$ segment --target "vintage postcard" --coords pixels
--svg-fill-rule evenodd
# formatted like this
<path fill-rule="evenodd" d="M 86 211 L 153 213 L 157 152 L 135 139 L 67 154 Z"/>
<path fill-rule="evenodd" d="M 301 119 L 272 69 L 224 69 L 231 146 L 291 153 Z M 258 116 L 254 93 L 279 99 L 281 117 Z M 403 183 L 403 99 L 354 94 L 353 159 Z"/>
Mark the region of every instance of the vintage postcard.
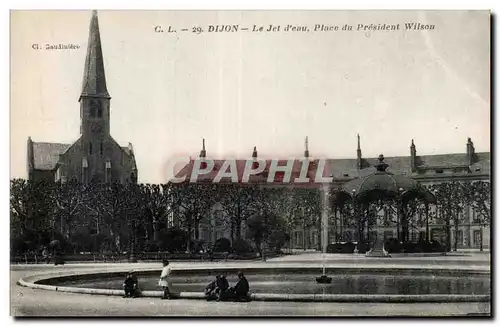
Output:
<path fill-rule="evenodd" d="M 11 126 L 10 177 L 10 299 L 12 316 L 145 316 L 224 316 L 228 317 L 371 316 L 491 316 L 491 93 L 491 11 L 330 11 L 326 10 L 224 11 L 13 10 L 10 15 Z"/>

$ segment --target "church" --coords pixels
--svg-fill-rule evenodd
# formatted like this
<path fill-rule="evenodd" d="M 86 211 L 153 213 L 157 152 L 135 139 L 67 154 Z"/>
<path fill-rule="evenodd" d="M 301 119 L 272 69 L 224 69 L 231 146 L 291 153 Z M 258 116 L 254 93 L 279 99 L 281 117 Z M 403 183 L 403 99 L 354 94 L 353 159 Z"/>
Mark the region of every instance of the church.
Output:
<path fill-rule="evenodd" d="M 83 76 L 82 91 L 79 98 L 81 126 L 79 138 L 72 144 L 54 143 L 33 141 L 29 136 L 27 143 L 27 169 L 29 180 L 65 181 L 74 180 L 84 183 L 93 182 L 125 182 L 137 183 L 138 173 L 133 148 L 131 142 L 125 147 L 119 145 L 110 134 L 110 105 L 111 97 L 107 90 L 97 12 L 93 10 L 90 26 L 88 43 Z"/>

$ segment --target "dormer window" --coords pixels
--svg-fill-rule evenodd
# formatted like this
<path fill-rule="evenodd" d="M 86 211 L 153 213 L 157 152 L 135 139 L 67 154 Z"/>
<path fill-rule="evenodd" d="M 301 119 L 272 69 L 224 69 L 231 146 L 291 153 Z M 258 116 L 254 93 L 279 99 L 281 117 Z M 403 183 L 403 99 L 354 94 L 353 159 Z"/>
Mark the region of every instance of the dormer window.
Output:
<path fill-rule="evenodd" d="M 443 169 L 438 169 L 437 168 L 436 173 L 441 174 L 444 172 Z"/>
<path fill-rule="evenodd" d="M 349 177 L 349 174 L 348 173 L 344 173 L 343 176 L 345 177 Z"/>

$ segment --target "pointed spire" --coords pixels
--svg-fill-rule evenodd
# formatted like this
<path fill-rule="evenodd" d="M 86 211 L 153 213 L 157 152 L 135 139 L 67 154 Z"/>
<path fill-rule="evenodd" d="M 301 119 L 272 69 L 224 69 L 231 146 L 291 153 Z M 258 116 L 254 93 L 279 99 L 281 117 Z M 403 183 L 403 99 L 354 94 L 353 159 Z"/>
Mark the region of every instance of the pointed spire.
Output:
<path fill-rule="evenodd" d="M 110 98 L 106 84 L 104 67 L 103 58 L 99 28 L 97 13 L 97 11 L 93 10 L 89 31 L 89 36 L 87 48 L 83 78 L 81 98 L 85 96 Z"/>
<path fill-rule="evenodd" d="M 252 156 L 253 158 L 257 158 L 257 150 L 255 145 L 253 151 Z"/>
<path fill-rule="evenodd" d="M 306 136 L 305 139 L 305 146 L 304 157 L 308 158 L 309 156 L 308 140 L 308 136 Z"/>
<path fill-rule="evenodd" d="M 412 138 L 410 149 L 410 163 L 412 171 L 412 172 L 416 172 L 417 170 L 417 160 L 416 151 L 416 147 L 414 143 L 414 141 Z"/>
<path fill-rule="evenodd" d="M 203 137 L 202 142 L 202 151 L 201 149 L 199 157 L 205 158 L 206 156 L 205 144 L 205 140 Z"/>
<path fill-rule="evenodd" d="M 363 167 L 362 154 L 360 144 L 360 136 L 358 132 L 357 137 L 357 167 L 358 169 L 362 169 Z"/>

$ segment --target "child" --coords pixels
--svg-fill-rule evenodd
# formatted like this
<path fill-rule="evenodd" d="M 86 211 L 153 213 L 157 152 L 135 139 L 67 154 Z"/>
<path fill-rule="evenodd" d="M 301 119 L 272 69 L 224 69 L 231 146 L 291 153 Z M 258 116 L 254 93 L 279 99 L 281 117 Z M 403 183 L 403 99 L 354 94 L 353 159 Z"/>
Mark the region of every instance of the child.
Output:
<path fill-rule="evenodd" d="M 137 279 L 134 275 L 133 272 L 129 272 L 125 280 L 123 285 L 125 294 L 124 298 L 131 297 L 136 297 L 137 293 Z"/>
<path fill-rule="evenodd" d="M 219 283 L 219 281 L 220 275 L 216 275 L 216 279 L 208 284 L 204 292 L 206 300 L 209 301 L 217 298 L 215 292 L 217 287 L 217 283 Z"/>
<path fill-rule="evenodd" d="M 162 299 L 171 299 L 171 296 L 169 290 L 168 276 L 170 275 L 171 271 L 168 260 L 164 260 L 163 263 L 163 267 L 158 285 L 162 287 L 164 292 L 163 295 Z"/>

